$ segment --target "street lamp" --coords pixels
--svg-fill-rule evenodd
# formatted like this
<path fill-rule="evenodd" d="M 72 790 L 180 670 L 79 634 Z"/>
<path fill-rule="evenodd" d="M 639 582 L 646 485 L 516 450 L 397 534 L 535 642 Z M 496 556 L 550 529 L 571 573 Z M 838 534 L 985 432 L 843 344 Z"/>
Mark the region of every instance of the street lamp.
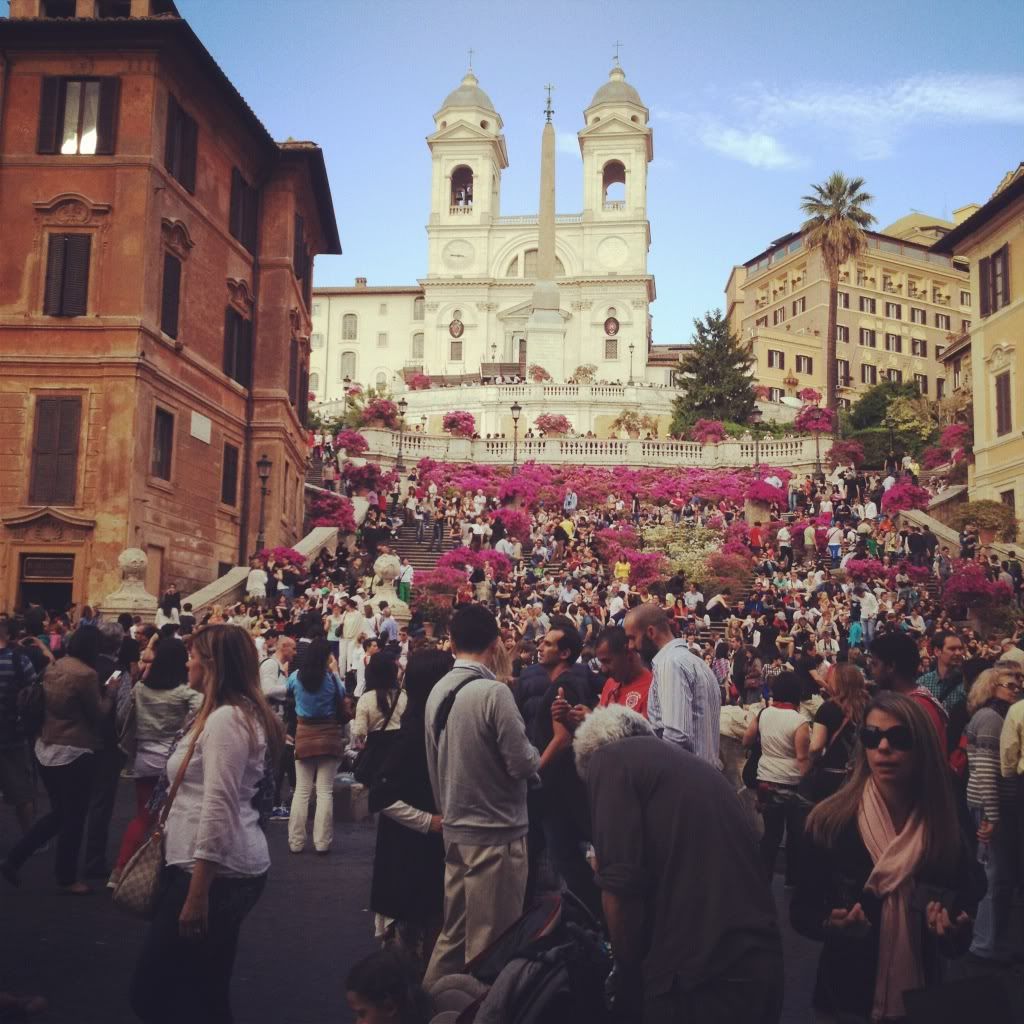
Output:
<path fill-rule="evenodd" d="M 492 363 L 496 363 L 496 353 L 497 347 L 496 343 L 492 343 L 491 347 Z"/>
<path fill-rule="evenodd" d="M 518 467 L 518 423 L 522 412 L 522 408 L 517 401 L 511 407 L 511 412 L 513 420 L 514 432 L 514 441 L 512 471 L 514 475 Z"/>
<path fill-rule="evenodd" d="M 272 467 L 272 462 L 264 452 L 257 461 L 256 465 L 260 486 L 260 499 L 258 529 L 256 548 L 260 552 L 265 546 L 265 503 L 269 490 L 267 483 L 269 479 Z"/>
<path fill-rule="evenodd" d="M 395 465 L 395 470 L 399 473 L 403 472 L 405 468 L 403 461 L 403 446 L 404 436 L 405 416 L 408 406 L 407 400 L 403 397 L 398 403 L 399 417 L 399 443 L 398 456 Z"/>
<path fill-rule="evenodd" d="M 633 342 L 630 342 L 628 349 L 630 357 L 629 384 L 633 384 L 633 358 L 635 346 Z"/>
<path fill-rule="evenodd" d="M 825 477 L 820 459 L 820 435 L 818 431 L 814 431 L 816 457 L 814 471 L 814 478 L 819 484 L 823 482 Z"/>
<path fill-rule="evenodd" d="M 425 414 L 420 417 L 421 433 L 426 433 L 427 424 L 428 420 Z"/>
<path fill-rule="evenodd" d="M 757 426 L 759 426 L 763 416 L 762 411 L 756 407 L 750 413 L 749 420 L 754 429 L 755 458 L 754 467 L 754 473 L 759 476 L 760 463 L 759 450 L 760 438 L 756 431 Z"/>

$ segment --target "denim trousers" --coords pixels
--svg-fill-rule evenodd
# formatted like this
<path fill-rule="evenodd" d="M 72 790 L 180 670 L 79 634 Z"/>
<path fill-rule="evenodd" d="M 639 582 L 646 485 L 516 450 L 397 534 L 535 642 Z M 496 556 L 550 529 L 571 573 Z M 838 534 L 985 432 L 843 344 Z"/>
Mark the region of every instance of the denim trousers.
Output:
<path fill-rule="evenodd" d="M 156 912 L 144 942 L 131 985 L 131 1008 L 145 1024 L 232 1024 L 233 1017 L 230 1005 L 230 986 L 241 923 L 260 899 L 266 880 L 266 874 L 252 877 L 217 877 L 210 888 L 207 935 L 198 941 L 182 938 L 179 932 L 179 917 L 189 889 L 192 875 L 178 867 L 164 868 Z"/>
<path fill-rule="evenodd" d="M 1016 854 L 1017 836 L 1017 824 L 1012 806 L 1004 804 L 1001 810 L 1001 818 L 987 847 L 987 859 L 983 865 L 987 882 L 987 892 L 978 907 L 970 951 L 975 956 L 989 960 L 1008 961 L 1011 957 L 1011 928 L 1012 896 L 1019 872 Z M 972 807 L 972 817 L 976 827 L 980 824 L 981 810 Z M 985 848 L 979 844 L 979 858 Z"/>

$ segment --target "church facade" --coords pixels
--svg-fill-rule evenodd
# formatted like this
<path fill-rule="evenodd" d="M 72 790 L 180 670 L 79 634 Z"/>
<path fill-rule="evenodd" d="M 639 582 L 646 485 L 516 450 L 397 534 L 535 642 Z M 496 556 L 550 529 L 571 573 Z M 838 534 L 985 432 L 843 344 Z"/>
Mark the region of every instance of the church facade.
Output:
<path fill-rule="evenodd" d="M 524 375 L 531 365 L 541 364 L 555 383 L 569 380 L 580 366 L 593 365 L 598 380 L 623 384 L 645 381 L 651 340 L 650 307 L 657 293 L 646 263 L 651 236 L 647 212 L 647 171 L 654 152 L 648 109 L 617 65 L 586 108 L 578 135 L 584 173 L 584 210 L 555 216 L 554 275 L 565 343 L 531 353 L 527 330 L 538 273 L 539 215 L 502 215 L 500 181 L 509 161 L 501 116 L 470 70 L 434 116 L 434 131 L 427 138 L 431 162 L 426 275 L 413 286 L 372 286 L 362 277 L 351 287 L 316 288 L 313 294 L 310 389 L 320 403 L 341 398 L 347 381 L 398 390 L 416 373 L 465 384 Z M 542 183 L 540 207 L 554 200 L 554 177 Z"/>

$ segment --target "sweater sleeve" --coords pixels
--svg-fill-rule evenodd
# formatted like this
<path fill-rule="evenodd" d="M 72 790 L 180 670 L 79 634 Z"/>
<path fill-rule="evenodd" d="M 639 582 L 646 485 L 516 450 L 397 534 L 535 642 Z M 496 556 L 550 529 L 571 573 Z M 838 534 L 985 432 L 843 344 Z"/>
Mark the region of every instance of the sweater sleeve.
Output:
<path fill-rule="evenodd" d="M 505 685 L 493 687 L 491 691 L 491 704 L 499 754 L 509 775 L 514 779 L 525 779 L 536 773 L 539 769 L 540 755 L 527 737 L 525 725 L 510 691 Z"/>
<path fill-rule="evenodd" d="M 399 800 L 386 807 L 382 808 L 381 813 L 402 825 L 411 829 L 425 834 L 429 832 L 432 816 L 429 812 L 417 809 L 403 801 Z"/>
<path fill-rule="evenodd" d="M 967 796 L 969 806 L 980 807 L 985 819 L 994 824 L 1000 820 L 999 781 L 1000 777 L 1000 730 L 1003 723 L 997 714 L 984 707 L 968 727 L 968 779 Z"/>

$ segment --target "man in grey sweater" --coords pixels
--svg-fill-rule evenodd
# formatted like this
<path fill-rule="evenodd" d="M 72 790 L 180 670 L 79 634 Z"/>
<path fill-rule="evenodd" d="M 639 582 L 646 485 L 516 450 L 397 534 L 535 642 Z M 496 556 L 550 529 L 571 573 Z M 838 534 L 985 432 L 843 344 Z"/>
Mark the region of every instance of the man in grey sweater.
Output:
<path fill-rule="evenodd" d="M 433 688 L 426 706 L 426 754 L 431 785 L 442 820 L 446 853 L 444 923 L 424 978 L 425 988 L 449 974 L 458 973 L 522 914 L 527 878 L 527 779 L 538 771 L 540 755 L 527 739 L 524 723 L 508 687 L 496 679 L 489 666 L 500 636 L 494 616 L 481 604 L 461 607 L 452 618 L 451 639 L 456 660 L 453 669 Z"/>

